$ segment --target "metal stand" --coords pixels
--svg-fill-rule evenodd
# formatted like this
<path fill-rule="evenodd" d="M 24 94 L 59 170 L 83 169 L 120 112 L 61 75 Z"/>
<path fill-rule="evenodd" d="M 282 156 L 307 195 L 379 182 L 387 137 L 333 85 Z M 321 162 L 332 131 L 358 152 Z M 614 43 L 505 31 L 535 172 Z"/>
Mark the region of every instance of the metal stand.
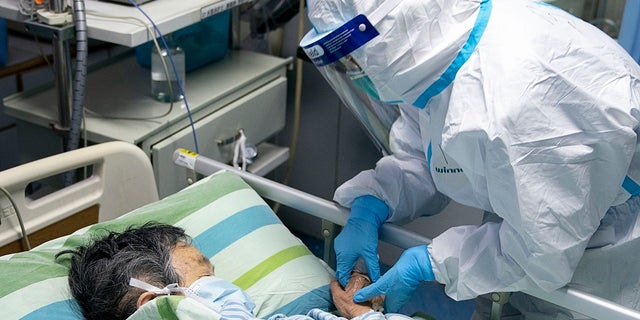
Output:
<path fill-rule="evenodd" d="M 75 28 L 73 24 L 61 26 L 53 26 L 40 23 L 36 21 L 28 20 L 25 23 L 25 30 L 30 33 L 43 38 L 52 39 L 55 79 L 55 83 L 58 94 L 58 123 L 53 123 L 51 128 L 60 133 L 65 141 L 68 133 L 71 120 L 72 92 L 72 79 L 69 40 L 74 38 L 75 32 Z"/>

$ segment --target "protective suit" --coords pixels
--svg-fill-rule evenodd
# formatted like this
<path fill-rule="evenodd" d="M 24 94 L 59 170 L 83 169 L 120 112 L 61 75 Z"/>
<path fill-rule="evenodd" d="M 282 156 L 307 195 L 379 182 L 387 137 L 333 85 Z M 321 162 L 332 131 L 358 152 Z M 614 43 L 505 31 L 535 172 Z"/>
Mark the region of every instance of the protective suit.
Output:
<path fill-rule="evenodd" d="M 373 196 L 388 206 L 386 221 L 400 222 L 439 212 L 450 200 L 489 212 L 496 217 L 481 225 L 454 227 L 435 238 L 428 248 L 428 257 L 435 280 L 445 285 L 446 294 L 457 300 L 470 299 L 489 292 L 518 291 L 534 288 L 552 291 L 569 283 L 632 308 L 640 310 L 640 222 L 637 217 L 640 210 L 640 149 L 638 142 L 640 111 L 640 68 L 616 42 L 592 26 L 551 5 L 525 0 L 409 0 L 399 1 L 308 0 L 308 11 L 316 39 L 360 15 L 369 17 L 378 34 L 348 54 L 372 83 L 369 94 L 385 105 L 395 104 L 401 113 L 390 128 L 389 145 L 392 154 L 380 159 L 375 169 L 362 172 L 338 188 L 333 199 L 348 208 L 361 196 Z M 325 75 L 336 91 L 345 90 Z M 332 61 L 317 66 L 328 71 Z"/>

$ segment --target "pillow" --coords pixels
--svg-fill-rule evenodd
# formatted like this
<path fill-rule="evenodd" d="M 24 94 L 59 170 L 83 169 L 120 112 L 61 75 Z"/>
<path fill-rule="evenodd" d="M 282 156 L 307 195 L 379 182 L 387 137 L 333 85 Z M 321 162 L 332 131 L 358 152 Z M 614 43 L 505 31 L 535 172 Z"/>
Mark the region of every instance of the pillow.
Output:
<path fill-rule="evenodd" d="M 139 225 L 151 220 L 182 227 L 193 239 L 193 245 L 212 261 L 217 275 L 237 285 L 246 291 L 256 304 L 255 314 L 261 319 L 277 313 L 290 314 L 305 314 L 311 307 L 329 310 L 333 308 L 328 285 L 334 273 L 322 260 L 313 255 L 301 241 L 290 233 L 260 196 L 239 177 L 231 172 L 220 172 L 203 179 L 177 193 L 128 213 L 117 219 L 96 224 L 77 231 L 71 235 L 50 241 L 29 251 L 0 257 L 0 302 L 3 318 L 14 319 L 82 319 L 81 314 L 71 296 L 67 282 L 68 264 L 64 258 L 56 262 L 54 257 L 57 252 L 84 244 L 89 239 L 110 230 L 123 230 L 132 225 Z"/>

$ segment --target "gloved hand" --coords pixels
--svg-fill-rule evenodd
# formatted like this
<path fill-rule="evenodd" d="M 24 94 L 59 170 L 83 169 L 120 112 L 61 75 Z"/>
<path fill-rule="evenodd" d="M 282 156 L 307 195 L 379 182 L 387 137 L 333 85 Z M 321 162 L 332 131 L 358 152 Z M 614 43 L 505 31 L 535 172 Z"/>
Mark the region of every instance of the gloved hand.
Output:
<path fill-rule="evenodd" d="M 358 291 L 354 296 L 354 301 L 358 303 L 366 301 L 380 295 L 385 295 L 385 312 L 398 312 L 401 307 L 408 301 L 421 281 L 434 281 L 435 277 L 432 269 L 427 246 L 422 245 L 407 249 L 401 256 L 394 266 L 389 270 L 376 282 Z"/>
<path fill-rule="evenodd" d="M 367 268 L 368 274 L 372 281 L 376 281 L 380 276 L 377 248 L 378 240 L 378 229 L 385 221 L 389 215 L 389 208 L 384 202 L 373 196 L 367 195 L 356 198 L 353 202 L 349 218 L 344 228 L 336 238 L 334 244 L 334 248 L 336 252 L 337 263 L 336 277 L 343 287 L 348 283 L 352 271 L 359 257 L 362 257 Z"/>

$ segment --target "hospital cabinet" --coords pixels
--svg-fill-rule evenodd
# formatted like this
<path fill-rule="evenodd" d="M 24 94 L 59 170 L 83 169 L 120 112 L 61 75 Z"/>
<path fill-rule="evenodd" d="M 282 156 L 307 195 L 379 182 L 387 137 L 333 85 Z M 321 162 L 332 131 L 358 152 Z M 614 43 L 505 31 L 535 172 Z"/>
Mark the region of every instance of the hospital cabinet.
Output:
<path fill-rule="evenodd" d="M 287 91 L 286 70 L 293 60 L 246 51 L 231 51 L 224 59 L 187 73 L 185 83 L 186 101 L 175 102 L 172 109 L 168 103 L 155 101 L 150 94 L 149 70 L 138 65 L 133 54 L 125 54 L 104 66 L 88 73 L 86 87 L 85 110 L 86 138 L 91 144 L 117 140 L 136 144 L 151 158 L 160 197 L 172 194 L 188 185 L 189 172 L 173 164 L 172 155 L 175 148 L 186 148 L 196 152 L 196 140 L 199 153 L 226 162 L 231 161 L 234 144 L 241 128 L 246 135 L 247 143 L 258 145 L 258 158 L 247 170 L 260 174 L 266 173 L 288 159 L 288 149 L 263 142 L 284 128 Z M 55 88 L 51 86 L 9 96 L 4 99 L 5 113 L 16 119 L 21 157 L 22 162 L 40 158 L 53 153 L 46 150 L 59 143 L 59 138 L 50 127 L 57 121 Z"/>

